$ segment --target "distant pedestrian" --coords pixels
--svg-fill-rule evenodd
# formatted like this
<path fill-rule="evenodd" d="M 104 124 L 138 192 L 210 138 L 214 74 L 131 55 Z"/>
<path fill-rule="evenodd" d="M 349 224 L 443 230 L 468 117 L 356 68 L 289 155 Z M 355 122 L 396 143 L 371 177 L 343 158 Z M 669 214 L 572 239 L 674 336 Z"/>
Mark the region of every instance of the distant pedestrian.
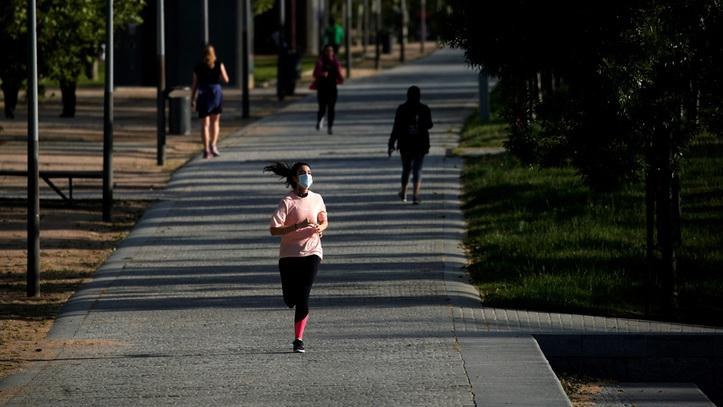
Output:
<path fill-rule="evenodd" d="M 220 120 L 223 102 L 223 93 L 221 87 L 221 82 L 228 83 L 229 79 L 224 64 L 217 59 L 214 47 L 209 44 L 204 48 L 201 61 L 194 67 L 192 81 L 192 93 L 191 97 L 193 110 L 198 112 L 198 115 L 202 122 L 202 138 L 204 146 L 204 159 L 220 155 L 217 145 L 220 131 Z"/>
<path fill-rule="evenodd" d="M 17 104 L 19 91 L 21 86 L 22 81 L 20 80 L 9 79 L 7 76 L 1 76 L 2 80 L 2 84 L 0 86 L 3 92 L 4 98 L 4 114 L 5 118 L 10 119 L 15 119 L 15 112 Z"/>
<path fill-rule="evenodd" d="M 270 224 L 270 233 L 274 236 L 281 236 L 279 255 L 279 265 L 284 303 L 290 308 L 296 307 L 294 318 L 294 328 L 295 338 L 292 344 L 294 352 L 301 353 L 305 352 L 303 340 L 303 335 L 309 316 L 309 295 L 323 257 L 321 241 L 322 234 L 328 227 L 326 208 L 322 196 L 311 191 L 312 175 L 310 166 L 302 161 L 291 165 L 279 161 L 263 168 L 267 172 L 271 172 L 283 178 L 292 191 L 282 198 L 276 211 L 272 216 Z"/>
<path fill-rule="evenodd" d="M 323 127 L 324 116 L 327 115 L 327 131 L 329 135 L 333 134 L 332 128 L 334 123 L 335 115 L 335 106 L 338 94 L 337 85 L 343 83 L 343 76 L 341 70 L 341 66 L 335 55 L 333 48 L 329 45 L 327 45 L 317 60 L 313 73 L 314 78 L 314 82 L 310 85 L 310 89 L 316 89 L 317 93 L 318 108 L 316 125 L 316 129 L 319 130 Z"/>
<path fill-rule="evenodd" d="M 407 91 L 407 101 L 403 104 L 399 105 L 396 111 L 393 128 L 388 143 L 388 153 L 389 157 L 394 150 L 400 150 L 402 165 L 401 190 L 398 195 L 401 200 L 406 202 L 407 187 L 411 171 L 413 178 L 413 204 L 421 204 L 421 172 L 425 155 L 429 153 L 430 145 L 429 130 L 433 127 L 430 108 L 426 105 L 421 103 L 421 92 L 417 86 L 410 86 Z"/>
<path fill-rule="evenodd" d="M 325 30 L 323 36 L 322 41 L 324 46 L 328 45 L 332 46 L 335 54 L 338 54 L 340 46 L 344 39 L 344 28 L 337 24 L 334 17 L 329 17 L 329 24 Z"/>

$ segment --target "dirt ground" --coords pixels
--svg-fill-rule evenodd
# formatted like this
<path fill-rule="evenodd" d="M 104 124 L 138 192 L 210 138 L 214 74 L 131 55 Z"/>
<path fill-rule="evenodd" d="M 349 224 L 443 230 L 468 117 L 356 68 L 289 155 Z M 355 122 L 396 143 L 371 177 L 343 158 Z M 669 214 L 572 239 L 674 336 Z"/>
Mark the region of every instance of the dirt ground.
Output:
<path fill-rule="evenodd" d="M 597 405 L 598 400 L 598 396 L 602 391 L 604 386 L 610 385 L 614 383 L 613 381 L 596 379 L 582 375 L 563 373 L 558 376 L 564 390 L 574 407 L 591 407 Z"/>
<path fill-rule="evenodd" d="M 69 344 L 58 344 L 45 339 L 58 312 L 80 284 L 91 279 L 94 272 L 112 252 L 117 243 L 128 234 L 144 211 L 157 197 L 156 192 L 165 186 L 173 172 L 201 152 L 198 120 L 194 118 L 191 135 L 167 135 L 165 166 L 156 166 L 155 88 L 123 87 L 114 91 L 114 205 L 111 223 L 101 220 L 101 180 L 73 180 L 75 200 L 72 208 L 67 205 L 41 180 L 41 232 L 40 236 L 41 294 L 40 298 L 27 298 L 26 293 L 26 178 L 0 176 L 0 378 L 8 375 L 28 361 L 51 359 L 58 348 Z M 76 118 L 58 118 L 61 111 L 60 92 L 56 89 L 47 89 L 39 104 L 40 170 L 98 170 L 102 169 L 103 89 L 99 87 L 78 88 Z M 240 119 L 241 95 L 239 89 L 225 89 L 221 138 L 231 134 L 248 124 L 277 110 L 308 93 L 310 72 L 306 72 L 297 87 L 299 94 L 278 102 L 271 89 L 254 91 L 250 93 L 251 119 Z M 0 170 L 25 170 L 27 165 L 27 110 L 22 93 L 15 120 L 0 118 Z M 364 60 L 356 62 L 352 71 L 354 77 L 374 75 L 372 54 L 368 54 Z M 398 65 L 398 53 L 383 55 L 382 69 Z M 407 59 L 412 60 L 420 56 L 418 44 L 408 44 Z M 61 190 L 68 191 L 67 181 L 58 180 L 56 184 Z M 426 53 L 436 50 L 437 44 L 426 43 Z"/>

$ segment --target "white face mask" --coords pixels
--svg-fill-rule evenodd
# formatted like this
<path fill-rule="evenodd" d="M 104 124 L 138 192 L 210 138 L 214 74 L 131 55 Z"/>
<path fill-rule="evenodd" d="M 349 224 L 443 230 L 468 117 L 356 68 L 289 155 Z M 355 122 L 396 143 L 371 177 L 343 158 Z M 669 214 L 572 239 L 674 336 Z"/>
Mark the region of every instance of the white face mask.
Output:
<path fill-rule="evenodd" d="M 313 182 L 312 175 L 310 174 L 302 174 L 298 176 L 298 184 L 302 187 L 307 189 L 311 186 Z"/>

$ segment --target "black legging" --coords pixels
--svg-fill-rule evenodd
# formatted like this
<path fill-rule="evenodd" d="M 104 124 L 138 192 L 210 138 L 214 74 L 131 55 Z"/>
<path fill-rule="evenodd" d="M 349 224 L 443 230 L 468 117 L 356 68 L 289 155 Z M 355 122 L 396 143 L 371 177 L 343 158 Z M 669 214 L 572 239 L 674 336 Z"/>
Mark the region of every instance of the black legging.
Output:
<path fill-rule="evenodd" d="M 309 313 L 309 307 L 308 303 L 310 291 L 318 271 L 318 267 L 321 260 L 317 255 L 313 255 L 305 257 L 287 257 L 279 259 L 279 264 L 284 302 L 289 308 L 296 307 L 294 321 L 298 322 L 304 319 Z"/>
<path fill-rule="evenodd" d="M 421 181 L 421 172 L 423 164 L 424 158 L 424 154 L 418 153 L 401 153 L 402 165 L 402 179 L 401 181 L 403 186 L 407 185 L 411 171 L 413 178 L 413 183 L 417 183 Z"/>
<path fill-rule="evenodd" d="M 333 125 L 335 117 L 335 105 L 338 95 L 336 86 L 320 86 L 317 90 L 318 109 L 317 116 L 317 123 L 319 123 L 326 113 L 328 108 L 328 114 L 327 118 L 328 126 L 330 129 Z"/>

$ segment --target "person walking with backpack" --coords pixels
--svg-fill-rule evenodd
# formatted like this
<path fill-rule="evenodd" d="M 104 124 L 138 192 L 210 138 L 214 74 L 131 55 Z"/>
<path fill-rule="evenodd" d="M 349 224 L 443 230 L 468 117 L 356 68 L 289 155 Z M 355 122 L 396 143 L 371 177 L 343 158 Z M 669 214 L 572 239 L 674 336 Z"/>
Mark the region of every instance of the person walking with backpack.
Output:
<path fill-rule="evenodd" d="M 265 172 L 271 172 L 283 178 L 287 186 L 292 187 L 292 191 L 282 198 L 270 222 L 270 233 L 274 236 L 281 236 L 279 255 L 279 267 L 282 286 L 283 300 L 289 308 L 295 307 L 293 352 L 304 353 L 303 334 L 309 318 L 309 295 L 323 257 L 321 238 L 328 225 L 326 208 L 321 195 L 310 190 L 313 181 L 310 165 L 301 161 L 291 165 L 281 162 L 277 162 L 263 168 Z"/>
<path fill-rule="evenodd" d="M 408 181 L 411 173 L 413 178 L 413 204 L 421 204 L 421 172 L 425 155 L 429 153 L 430 145 L 429 131 L 433 126 L 431 115 L 431 111 L 427 105 L 421 103 L 421 92 L 418 86 L 410 86 L 407 91 L 407 101 L 399 106 L 396 111 L 393 128 L 388 143 L 388 157 L 395 149 L 400 151 L 402 166 L 401 189 L 397 196 L 406 203 Z"/>

